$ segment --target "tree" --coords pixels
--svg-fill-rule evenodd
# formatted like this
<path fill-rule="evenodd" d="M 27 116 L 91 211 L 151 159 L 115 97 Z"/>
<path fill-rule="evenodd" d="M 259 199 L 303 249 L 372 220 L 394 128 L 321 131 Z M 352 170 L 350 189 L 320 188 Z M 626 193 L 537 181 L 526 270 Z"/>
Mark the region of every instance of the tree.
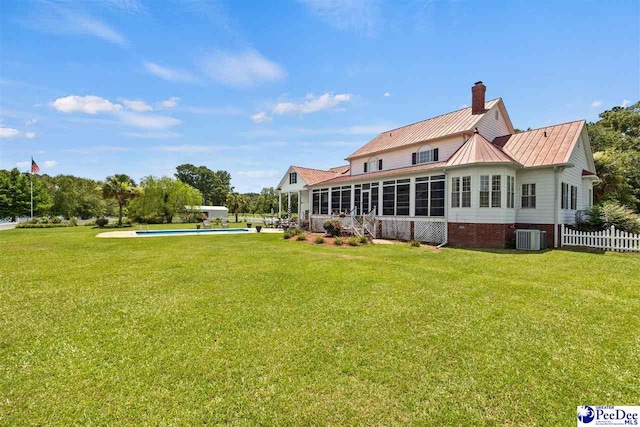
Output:
<path fill-rule="evenodd" d="M 181 181 L 199 190 L 203 197 L 205 205 L 222 205 L 226 202 L 227 196 L 232 190 L 231 183 L 231 175 L 226 171 L 219 170 L 215 172 L 204 166 L 195 166 L 191 164 L 185 164 L 177 166 L 175 177 Z"/>
<path fill-rule="evenodd" d="M 118 214 L 118 226 L 122 226 L 123 207 L 127 205 L 129 201 L 134 199 L 140 195 L 141 191 L 135 184 L 135 183 L 127 174 L 117 174 L 106 178 L 102 188 L 103 197 L 109 199 L 114 199 L 117 201 L 119 209 Z"/>
<path fill-rule="evenodd" d="M 238 212 L 246 206 L 246 201 L 244 196 L 240 194 L 236 193 L 230 193 L 227 197 L 226 205 L 228 209 L 234 213 L 236 222 L 238 222 Z"/>
<path fill-rule="evenodd" d="M 154 222 L 152 218 L 157 218 L 168 223 L 172 222 L 175 215 L 187 211 L 187 206 L 192 206 L 201 205 L 203 201 L 200 191 L 181 181 L 168 177 L 157 178 L 150 176 L 143 179 L 141 183 L 142 191 L 141 196 L 134 201 L 130 206 L 130 210 L 135 216 L 137 221 L 146 222 Z"/>
<path fill-rule="evenodd" d="M 268 188 L 263 188 L 257 198 L 256 203 L 254 208 L 254 212 L 266 214 L 271 212 L 272 208 L 275 213 L 278 209 L 278 195 L 273 187 L 266 187 Z"/>
<path fill-rule="evenodd" d="M 16 167 L 10 171 L 4 170 L 0 170 L 0 218 L 8 218 L 13 222 L 19 217 L 25 217 L 30 215 L 31 205 L 31 182 L 33 179 L 33 198 L 34 214 L 37 216 L 48 214 L 51 207 L 51 199 L 39 176 L 26 173 L 21 173 Z"/>
<path fill-rule="evenodd" d="M 103 215 L 105 210 L 105 202 L 102 196 L 101 191 L 100 183 L 89 179 L 80 178 L 70 175 L 60 175 L 53 177 L 43 177 L 53 201 L 51 212 L 54 215 L 61 215 L 67 218 L 70 218 L 75 216 L 85 218 L 97 217 Z"/>

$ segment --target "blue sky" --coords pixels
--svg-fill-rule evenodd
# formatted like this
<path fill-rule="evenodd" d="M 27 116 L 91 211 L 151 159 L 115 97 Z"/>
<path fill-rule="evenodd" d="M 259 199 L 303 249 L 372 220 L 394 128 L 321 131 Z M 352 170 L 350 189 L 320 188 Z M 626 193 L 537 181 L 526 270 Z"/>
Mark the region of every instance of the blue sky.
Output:
<path fill-rule="evenodd" d="M 127 173 L 134 177 L 172 175 L 177 165 L 187 162 L 230 171 L 237 191 L 245 192 L 276 185 L 290 164 L 321 168 L 345 164 L 343 159 L 380 132 L 470 105 L 470 87 L 477 79 L 486 82 L 488 99 L 502 96 L 516 128 L 538 127 L 578 119 L 596 120 L 599 111 L 640 99 L 640 14 L 638 1 L 590 2 L 512 2 L 352 0 L 348 1 L 197 1 L 103 0 L 99 2 L 6 0 L 0 3 L 0 169 L 24 166 L 32 155 L 47 174 L 65 173 L 100 179 L 114 173 Z"/>

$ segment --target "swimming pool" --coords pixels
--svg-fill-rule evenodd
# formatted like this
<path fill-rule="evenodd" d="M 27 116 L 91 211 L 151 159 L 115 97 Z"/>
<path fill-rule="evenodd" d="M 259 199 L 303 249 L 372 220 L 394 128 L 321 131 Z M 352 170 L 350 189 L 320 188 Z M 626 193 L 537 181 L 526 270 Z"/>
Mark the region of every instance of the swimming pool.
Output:
<path fill-rule="evenodd" d="M 250 229 L 246 228 L 225 228 L 223 229 L 179 229 L 157 230 L 151 230 L 135 231 L 136 235 L 144 236 L 163 235 L 183 235 L 206 234 L 216 233 L 221 234 L 226 234 L 247 233 L 251 231 Z"/>

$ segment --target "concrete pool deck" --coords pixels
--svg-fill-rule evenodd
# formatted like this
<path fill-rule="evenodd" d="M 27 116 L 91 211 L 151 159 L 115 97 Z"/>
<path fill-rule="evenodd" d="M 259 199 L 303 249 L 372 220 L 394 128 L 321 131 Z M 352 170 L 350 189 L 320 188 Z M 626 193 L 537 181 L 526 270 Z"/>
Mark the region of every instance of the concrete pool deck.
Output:
<path fill-rule="evenodd" d="M 175 230 L 170 229 L 150 230 L 129 230 L 111 231 L 100 233 L 95 237 L 104 238 L 135 238 L 139 237 L 182 236 L 205 235 L 213 235 L 248 234 L 257 233 L 254 227 L 243 232 L 237 232 L 232 230 L 226 231 L 222 231 L 225 229 L 215 229 L 221 231 L 211 232 L 205 232 L 194 230 L 175 229 Z M 260 232 L 266 234 L 279 233 L 283 233 L 283 230 L 279 229 L 267 229 L 263 228 Z M 136 234 L 137 231 L 164 231 L 168 233 L 148 234 Z M 179 233 L 173 234 L 169 233 L 172 231 L 182 231 Z"/>

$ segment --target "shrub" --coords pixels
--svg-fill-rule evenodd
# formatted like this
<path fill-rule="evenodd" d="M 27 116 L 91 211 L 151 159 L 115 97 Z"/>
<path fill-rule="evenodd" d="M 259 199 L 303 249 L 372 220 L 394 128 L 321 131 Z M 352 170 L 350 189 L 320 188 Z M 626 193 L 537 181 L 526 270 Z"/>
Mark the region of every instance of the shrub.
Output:
<path fill-rule="evenodd" d="M 327 233 L 329 235 L 333 237 L 340 236 L 342 235 L 342 224 L 340 220 L 336 219 L 332 219 L 328 220 L 323 223 L 323 227 Z"/>
<path fill-rule="evenodd" d="M 360 242 L 360 240 L 358 237 L 354 236 L 348 239 L 348 244 L 351 246 L 359 246 Z"/>
<path fill-rule="evenodd" d="M 34 217 L 35 218 L 32 218 L 26 223 L 31 224 L 39 224 L 40 222 L 40 220 L 39 219 Z"/>
<path fill-rule="evenodd" d="M 40 220 L 40 223 L 44 224 L 48 224 L 49 222 L 48 218 L 44 217 L 43 216 Z"/>
<path fill-rule="evenodd" d="M 409 242 L 411 247 L 419 247 L 421 246 L 420 242 L 416 240 L 413 240 Z"/>
<path fill-rule="evenodd" d="M 334 240 L 334 244 L 340 246 L 344 244 L 344 240 L 340 237 L 336 237 Z"/>
<path fill-rule="evenodd" d="M 300 241 L 306 241 L 306 237 L 307 237 L 306 233 L 302 232 L 302 233 L 297 234 L 297 240 Z"/>
<path fill-rule="evenodd" d="M 283 234 L 283 238 L 286 239 L 290 239 L 292 237 L 292 233 L 289 231 L 285 231 Z"/>
<path fill-rule="evenodd" d="M 53 224 L 61 224 L 62 222 L 61 218 L 59 217 L 52 217 L 50 221 Z"/>
<path fill-rule="evenodd" d="M 101 228 L 107 225 L 108 225 L 109 221 L 107 218 L 98 218 L 95 222 L 97 226 Z"/>
<path fill-rule="evenodd" d="M 360 243 L 364 244 L 368 244 L 369 242 L 369 240 L 367 236 L 361 236 L 359 239 Z"/>
<path fill-rule="evenodd" d="M 608 201 L 600 205 L 596 205 L 587 210 L 584 222 L 576 224 L 580 228 L 595 230 L 602 230 L 614 226 L 620 230 L 632 233 L 640 233 L 640 216 L 636 214 L 631 210 L 614 202 Z"/>
<path fill-rule="evenodd" d="M 71 217 L 69 222 L 69 226 L 73 226 L 74 227 L 78 225 L 77 218 L 78 217 Z"/>
<path fill-rule="evenodd" d="M 34 224 L 32 223 L 27 222 L 23 223 L 19 223 L 16 227 L 17 228 L 28 229 L 33 229 L 56 228 L 67 227 L 68 225 L 69 224 L 61 223 L 57 224 L 51 223 L 45 223 L 47 224 L 41 223 Z"/>
<path fill-rule="evenodd" d="M 317 236 L 314 241 L 315 241 L 316 244 L 323 244 L 325 241 L 323 237 L 319 236 Z"/>

